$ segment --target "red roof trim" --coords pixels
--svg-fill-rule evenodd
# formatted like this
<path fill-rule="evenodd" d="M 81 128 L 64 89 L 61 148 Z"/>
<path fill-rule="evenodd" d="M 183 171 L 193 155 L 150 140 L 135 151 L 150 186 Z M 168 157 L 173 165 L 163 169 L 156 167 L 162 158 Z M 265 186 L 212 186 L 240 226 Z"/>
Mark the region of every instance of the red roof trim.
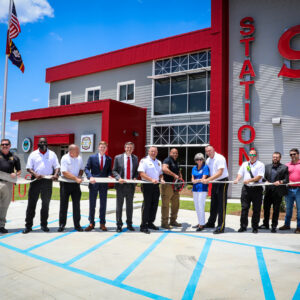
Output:
<path fill-rule="evenodd" d="M 16 112 L 11 113 L 11 121 L 25 121 L 41 119 L 62 117 L 71 116 L 101 112 L 107 109 L 107 108 L 112 102 L 116 102 L 116 104 L 120 106 L 124 105 L 125 106 L 130 105 L 125 103 L 110 99 L 105 100 L 101 100 L 90 102 L 85 102 L 68 105 L 62 106 L 57 106 L 45 108 Z M 144 110 L 144 108 L 134 106 L 138 110 Z"/>
<path fill-rule="evenodd" d="M 190 52 L 207 49 L 211 47 L 212 35 L 213 33 L 211 28 L 207 28 L 205 29 L 199 30 L 170 37 L 114 51 L 91 57 L 79 60 L 53 67 L 46 69 L 46 82 L 52 82 L 90 74 L 135 64 L 141 63 L 166 57 L 174 56 Z"/>

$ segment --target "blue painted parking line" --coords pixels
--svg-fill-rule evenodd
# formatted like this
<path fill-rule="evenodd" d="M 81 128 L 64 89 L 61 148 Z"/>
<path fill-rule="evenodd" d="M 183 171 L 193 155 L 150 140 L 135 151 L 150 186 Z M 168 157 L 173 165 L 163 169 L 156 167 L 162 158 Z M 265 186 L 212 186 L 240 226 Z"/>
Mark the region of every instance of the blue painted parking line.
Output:
<path fill-rule="evenodd" d="M 0 237 L 0 240 L 3 239 L 10 237 L 14 235 L 22 233 L 23 230 L 21 230 L 11 233 L 5 235 Z M 59 219 L 54 220 L 47 223 L 49 224 L 52 224 L 59 221 Z M 34 229 L 38 229 L 42 226 L 39 225 L 37 225 L 31 228 L 34 230 Z M 71 214 L 70 214 L 66 217 L 69 218 L 73 215 Z"/>
<path fill-rule="evenodd" d="M 164 233 L 145 251 L 125 270 L 114 280 L 117 282 L 121 282 L 125 280 L 137 267 L 137 266 L 141 264 L 144 259 L 163 241 L 165 239 L 168 234 L 169 233 Z"/>
<path fill-rule="evenodd" d="M 266 300 L 275 300 L 275 297 L 272 285 L 268 272 L 261 247 L 255 247 L 258 265 L 260 273 L 262 283 L 265 297 Z"/>
<path fill-rule="evenodd" d="M 128 230 L 124 229 L 122 232 L 114 234 L 115 235 L 111 236 L 103 241 L 94 246 L 80 254 L 71 259 L 64 263 L 64 265 L 70 265 L 84 257 L 88 255 L 92 252 L 98 249 L 112 240 L 116 238 L 122 234 L 124 232 Z"/>
<path fill-rule="evenodd" d="M 121 283 L 119 283 L 101 276 L 93 274 L 83 270 L 52 260 L 30 252 L 25 252 L 22 250 L 13 246 L 0 242 L 0 246 L 1 246 L 16 252 L 38 260 L 63 269 L 81 275 L 85 276 L 90 278 L 107 284 L 118 288 L 126 290 L 133 293 L 153 299 L 162 300 L 172 300 L 170 299 L 141 289 L 140 289 Z"/>
<path fill-rule="evenodd" d="M 210 249 L 212 242 L 213 239 L 207 238 L 199 258 L 194 269 L 184 293 L 182 299 L 186 300 L 193 299 L 194 294 L 199 280 L 204 266 Z"/>
<path fill-rule="evenodd" d="M 297 288 L 293 297 L 292 300 L 299 300 L 300 298 L 300 284 L 299 282 L 298 288 Z"/>
<path fill-rule="evenodd" d="M 222 239 L 212 238 L 211 238 L 204 236 L 194 234 L 190 234 L 182 232 L 168 231 L 170 233 L 188 236 L 203 239 L 211 239 L 214 241 L 226 243 L 233 244 L 250 247 L 255 247 L 253 248 L 259 247 L 266 250 L 272 250 L 276 251 L 289 253 L 296 254 L 300 254 L 300 251 L 296 251 L 284 249 L 270 247 L 257 245 L 253 244 L 244 243 L 240 242 L 231 241 Z"/>

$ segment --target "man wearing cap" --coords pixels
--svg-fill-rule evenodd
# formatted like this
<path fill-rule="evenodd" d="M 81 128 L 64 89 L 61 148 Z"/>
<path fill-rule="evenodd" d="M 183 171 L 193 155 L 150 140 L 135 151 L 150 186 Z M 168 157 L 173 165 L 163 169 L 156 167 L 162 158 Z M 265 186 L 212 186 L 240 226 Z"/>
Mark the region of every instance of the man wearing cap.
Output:
<path fill-rule="evenodd" d="M 244 184 L 242 188 L 241 197 L 241 203 L 242 209 L 240 221 L 240 228 L 237 232 L 243 232 L 247 230 L 248 222 L 248 213 L 252 202 L 253 207 L 252 224 L 252 233 L 258 233 L 258 226 L 260 218 L 261 206 L 262 202 L 263 186 L 255 186 L 255 183 L 262 183 L 265 171 L 265 167 L 263 163 L 257 160 L 257 152 L 255 149 L 251 149 L 249 153 L 249 162 L 244 162 L 241 166 L 238 172 L 236 179 L 234 180 L 234 184 L 237 184 L 240 179 L 243 178 Z"/>
<path fill-rule="evenodd" d="M 80 184 L 82 181 L 82 177 L 84 169 L 82 158 L 79 154 L 79 149 L 77 145 L 71 144 L 68 148 L 68 153 L 63 156 L 61 160 L 61 173 L 66 179 L 70 179 L 74 182 L 68 182 L 60 181 L 60 204 L 59 221 L 59 225 L 58 232 L 64 231 L 67 219 L 67 215 L 69 200 L 70 196 L 71 196 L 73 208 L 73 219 L 74 227 L 76 231 L 84 231 L 80 225 L 80 205 L 81 193 Z"/>
<path fill-rule="evenodd" d="M 148 234 L 150 233 L 149 229 L 160 230 L 154 223 L 158 206 L 160 194 L 159 186 L 159 182 L 164 183 L 162 169 L 162 165 L 160 161 L 156 159 L 158 152 L 157 147 L 151 146 L 148 151 L 148 156 L 142 159 L 139 164 L 138 171 L 142 179 L 150 183 L 143 184 L 142 188 L 144 200 L 142 206 L 142 221 L 140 227 L 140 231 Z"/>
<path fill-rule="evenodd" d="M 21 172 L 21 166 L 19 158 L 17 156 L 10 152 L 11 144 L 10 139 L 1 139 L 0 162 L 0 171 L 10 174 L 10 178 L 16 178 Z M 8 233 L 7 229 L 5 229 L 6 217 L 7 211 L 12 198 L 13 183 L 5 181 L 4 179 L 0 179 L 0 233 Z"/>
<path fill-rule="evenodd" d="M 32 231 L 33 221 L 35 215 L 36 205 L 40 195 L 41 196 L 42 204 L 40 215 L 41 229 L 45 232 L 49 232 L 48 224 L 49 206 L 50 201 L 52 194 L 52 190 L 53 180 L 57 180 L 59 175 L 60 166 L 56 155 L 53 151 L 49 150 L 46 138 L 41 137 L 38 142 L 38 149 L 34 151 L 29 155 L 26 167 L 27 171 L 32 175 L 32 179 L 37 179 L 30 184 L 28 195 L 28 203 L 26 212 L 25 227 L 22 233 L 26 234 Z M 43 178 L 46 176 L 50 176 L 50 179 Z"/>

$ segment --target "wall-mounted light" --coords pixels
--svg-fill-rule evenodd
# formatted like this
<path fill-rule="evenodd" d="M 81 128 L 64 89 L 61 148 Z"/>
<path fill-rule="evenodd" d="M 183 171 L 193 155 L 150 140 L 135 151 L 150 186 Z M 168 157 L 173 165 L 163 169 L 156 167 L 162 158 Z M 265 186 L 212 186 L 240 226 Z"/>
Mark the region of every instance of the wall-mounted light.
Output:
<path fill-rule="evenodd" d="M 139 133 L 135 131 L 133 131 L 132 134 L 134 137 L 138 137 L 139 135 Z"/>
<path fill-rule="evenodd" d="M 275 117 L 277 118 L 272 118 L 272 124 L 275 125 L 281 125 L 281 118 L 279 117 Z"/>

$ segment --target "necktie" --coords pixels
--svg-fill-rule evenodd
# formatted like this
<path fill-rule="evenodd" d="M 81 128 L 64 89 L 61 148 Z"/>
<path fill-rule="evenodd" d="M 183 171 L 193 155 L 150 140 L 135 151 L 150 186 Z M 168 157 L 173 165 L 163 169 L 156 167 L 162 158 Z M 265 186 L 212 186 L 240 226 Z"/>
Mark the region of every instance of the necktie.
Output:
<path fill-rule="evenodd" d="M 131 171 L 130 168 L 130 157 L 127 157 L 127 166 L 126 175 L 126 179 L 130 179 L 131 172 L 129 171 Z"/>
<path fill-rule="evenodd" d="M 103 156 L 101 156 L 100 169 L 102 172 L 103 168 Z"/>

